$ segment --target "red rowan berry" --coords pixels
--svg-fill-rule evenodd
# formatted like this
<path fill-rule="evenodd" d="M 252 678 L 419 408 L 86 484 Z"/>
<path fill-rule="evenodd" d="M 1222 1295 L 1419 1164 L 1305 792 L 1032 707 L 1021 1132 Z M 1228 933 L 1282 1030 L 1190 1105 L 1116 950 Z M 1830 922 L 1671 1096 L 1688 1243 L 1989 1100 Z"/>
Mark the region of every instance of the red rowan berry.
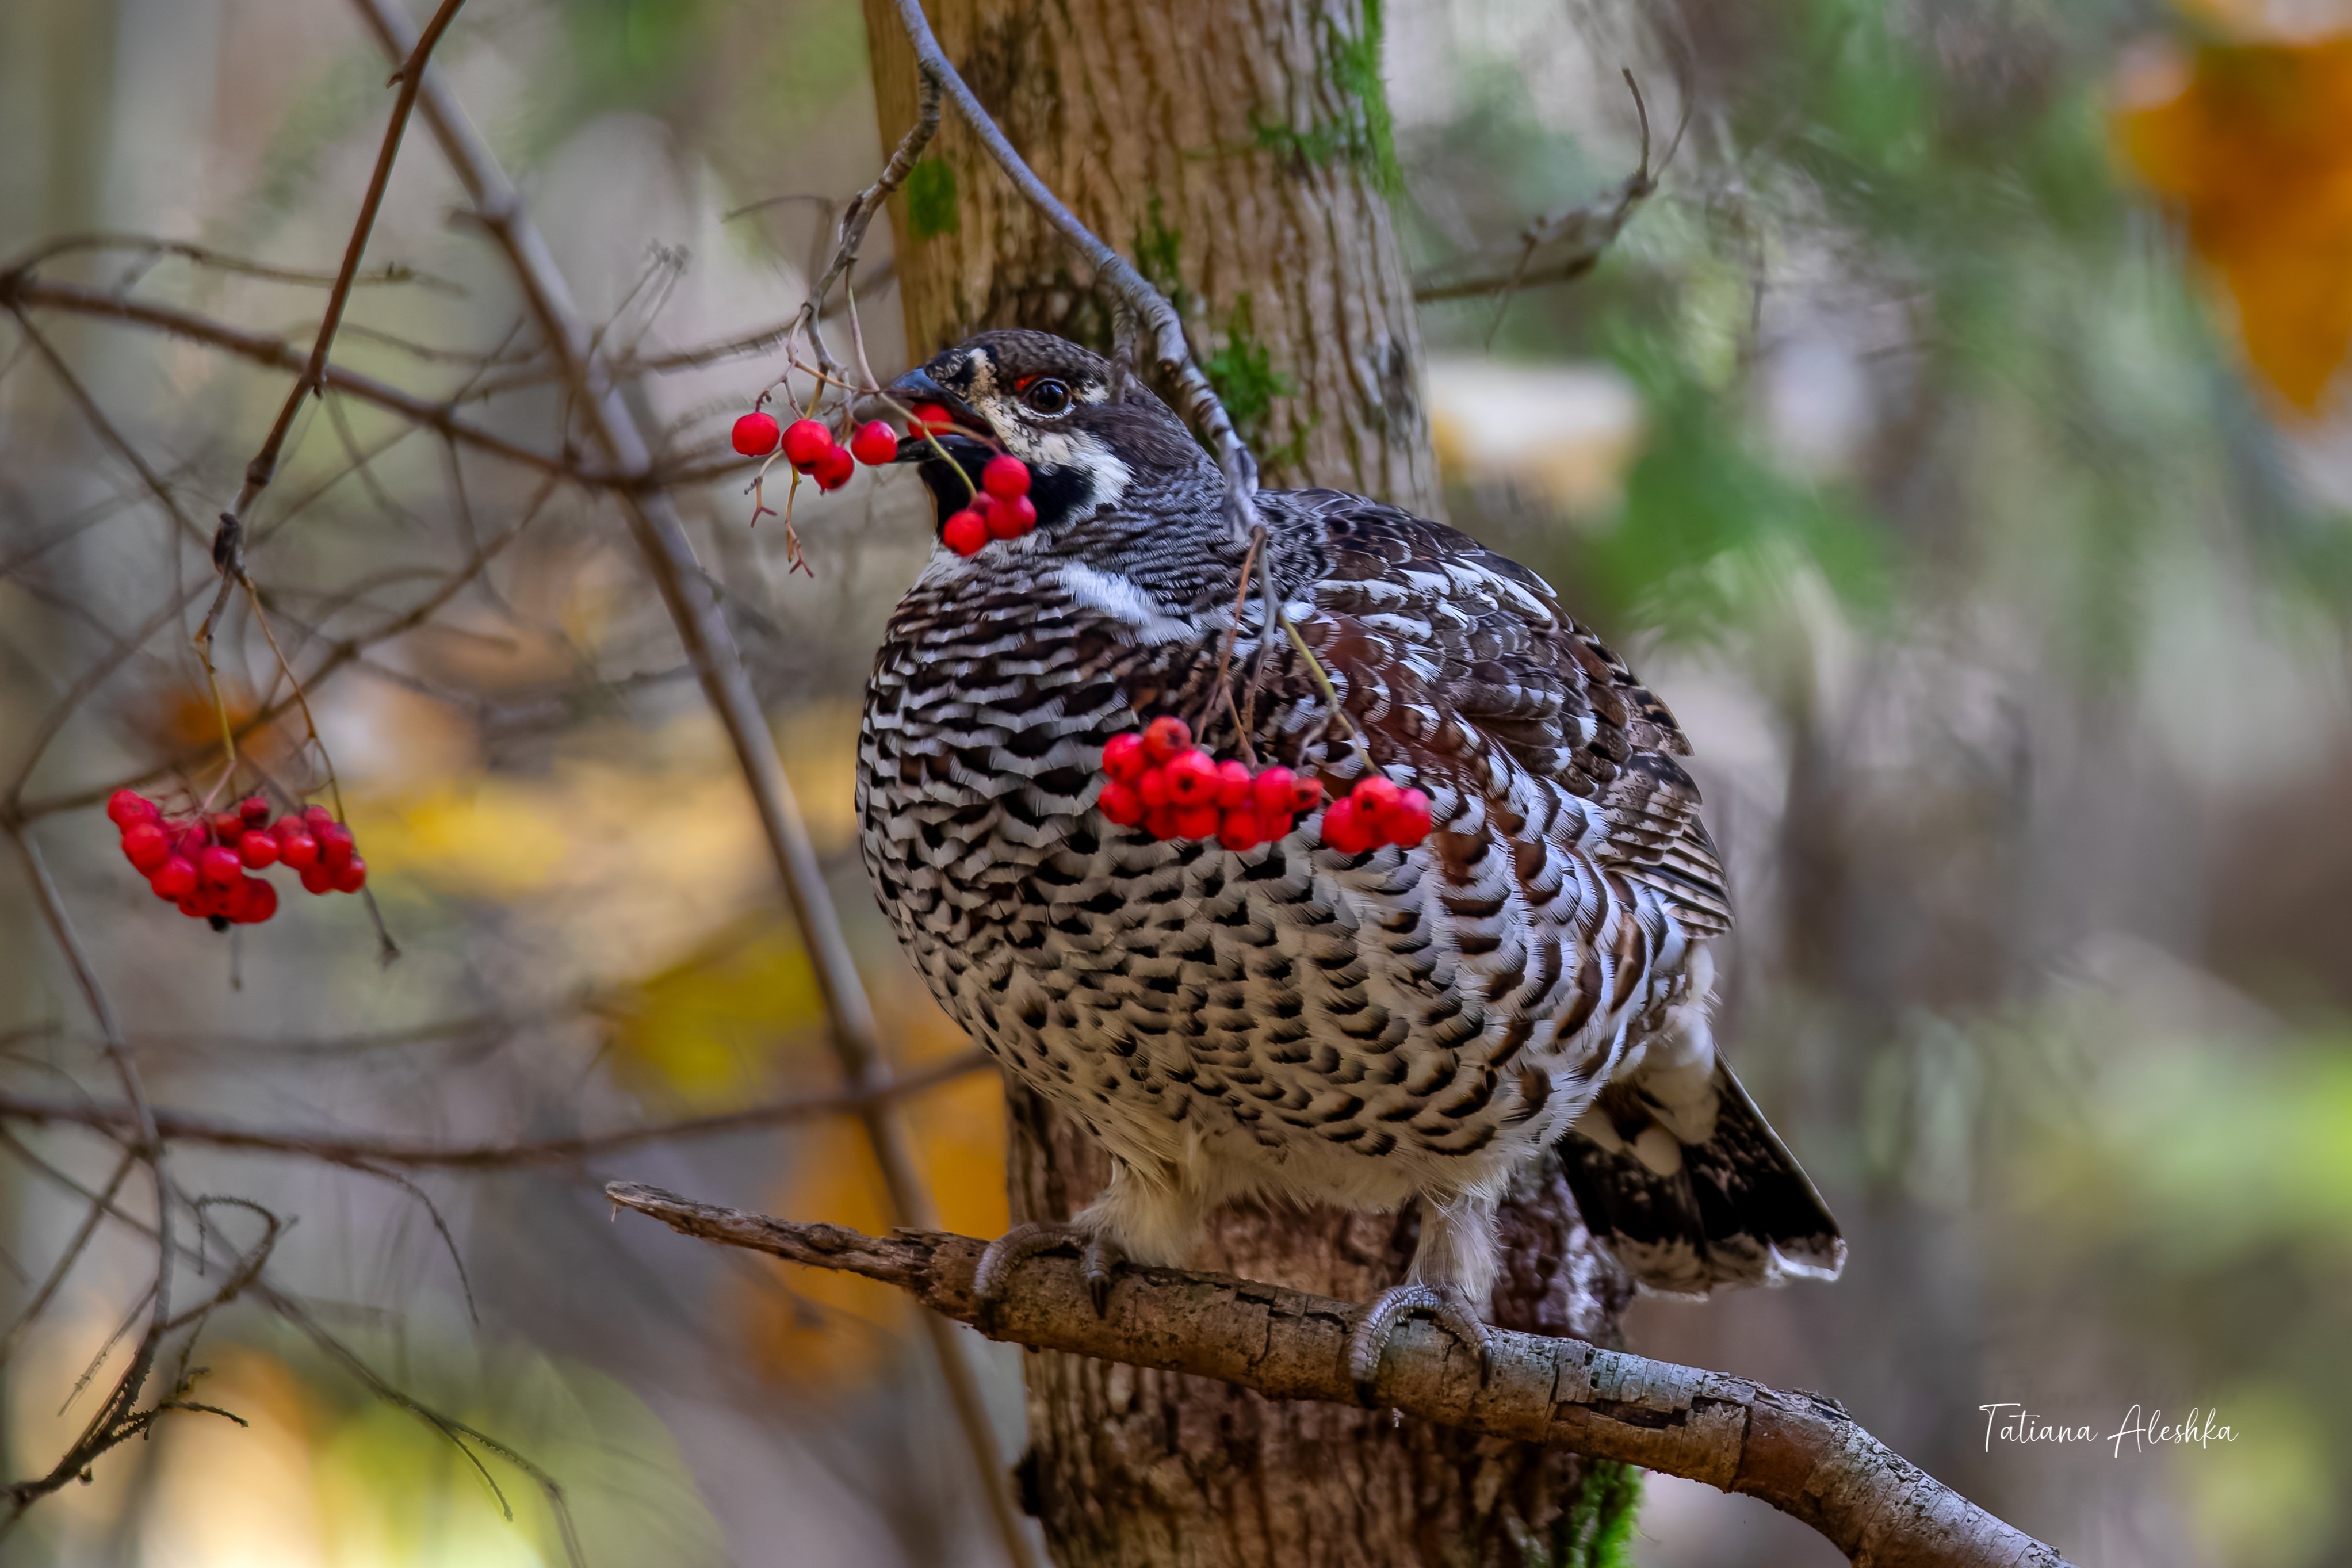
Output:
<path fill-rule="evenodd" d="M 313 833 L 319 845 L 320 863 L 332 869 L 339 868 L 352 858 L 355 851 L 355 839 L 350 829 L 341 823 L 331 823 Z"/>
<path fill-rule="evenodd" d="M 107 816 L 120 827 L 127 827 L 135 822 L 157 820 L 160 816 L 160 810 L 154 804 L 129 789 L 116 790 L 110 797 L 106 809 Z"/>
<path fill-rule="evenodd" d="M 969 557 L 978 552 L 988 542 L 987 522 L 975 511 L 968 508 L 953 513 L 942 526 L 941 536 L 943 543 L 961 556 Z"/>
<path fill-rule="evenodd" d="M 1276 764 L 1262 769 L 1251 782 L 1250 802 L 1262 816 L 1286 816 L 1290 813 L 1297 776 L 1290 769 Z"/>
<path fill-rule="evenodd" d="M 1202 839 L 1215 837 L 1221 825 L 1221 815 L 1213 801 L 1177 806 L 1174 812 L 1175 837 Z"/>
<path fill-rule="evenodd" d="M 854 477 L 856 467 L 856 459 L 848 448 L 836 446 L 829 448 L 817 461 L 813 469 L 812 475 L 821 490 L 830 491 L 842 488 Z"/>
<path fill-rule="evenodd" d="M 1167 773 L 1164 767 L 1147 767 L 1136 784 L 1139 794 L 1148 808 L 1172 807 L 1173 803 L 1170 795 Z"/>
<path fill-rule="evenodd" d="M 1321 837 L 1327 846 L 1346 855 L 1360 855 L 1373 848 L 1378 842 L 1378 826 L 1365 820 L 1352 796 L 1334 803 L 1323 815 Z"/>
<path fill-rule="evenodd" d="M 1322 804 L 1324 793 L 1322 783 L 1318 778 L 1301 776 L 1292 784 L 1292 795 L 1288 810 L 1297 815 L 1309 815 Z"/>
<path fill-rule="evenodd" d="M 1016 538 L 1034 531 L 1037 516 L 1034 504 L 1025 495 L 1010 498 L 988 497 L 988 515 L 990 531 L 993 536 L 1002 539 Z"/>
<path fill-rule="evenodd" d="M 240 923 L 257 924 L 266 922 L 278 911 L 278 897 L 275 887 L 266 879 L 249 878 L 242 880 L 232 891 L 229 918 Z"/>
<path fill-rule="evenodd" d="M 1356 803 L 1357 809 L 1369 824 L 1377 825 L 1382 813 L 1396 801 L 1399 795 L 1398 786 L 1382 775 L 1373 774 L 1360 781 L 1353 790 L 1351 797 Z"/>
<path fill-rule="evenodd" d="M 153 874 L 171 856 L 170 839 L 160 824 L 152 821 L 134 821 L 124 827 L 121 837 L 121 849 L 129 862 L 143 874 Z"/>
<path fill-rule="evenodd" d="M 282 854 L 282 845 L 274 834 L 261 831 L 251 831 L 242 837 L 237 847 L 239 859 L 249 869 L 262 869 L 278 861 Z"/>
<path fill-rule="evenodd" d="M 1155 838 L 1164 840 L 1179 837 L 1175 806 L 1164 803 L 1148 806 L 1145 818 L 1146 830 Z"/>
<path fill-rule="evenodd" d="M 1031 472 L 1022 460 L 1008 454 L 999 454 L 990 458 L 982 468 L 981 486 L 992 496 L 1005 500 L 1026 497 L 1031 487 Z"/>
<path fill-rule="evenodd" d="M 1166 764 L 1169 796 L 1180 807 L 1215 804 L 1220 782 L 1216 765 L 1205 751 L 1194 748 L 1179 754 Z M 1205 834 L 1189 834 L 1188 837 L 1205 837 Z"/>
<path fill-rule="evenodd" d="M 909 435 L 917 435 L 926 430 L 943 431 L 953 427 L 953 416 L 944 408 L 935 404 L 919 403 L 910 406 L 908 413 Z"/>
<path fill-rule="evenodd" d="M 1181 718 L 1163 716 L 1150 721 L 1143 731 L 1146 759 L 1152 764 L 1163 764 L 1192 746 L 1192 733 L 1189 727 Z"/>
<path fill-rule="evenodd" d="M 792 466 L 804 472 L 811 470 L 835 446 L 833 435 L 823 424 L 812 419 L 800 419 L 785 428 L 782 437 L 783 454 Z"/>
<path fill-rule="evenodd" d="M 364 886 L 367 877 L 367 868 L 364 860 L 355 855 L 332 870 L 331 884 L 336 890 L 346 893 L 357 893 Z"/>
<path fill-rule="evenodd" d="M 887 424 L 879 420 L 867 423 L 857 429 L 850 444 L 850 449 L 856 460 L 870 466 L 881 466 L 892 463 L 897 458 L 898 434 Z"/>
<path fill-rule="evenodd" d="M 298 826 L 293 832 L 283 831 L 282 826 L 278 837 L 280 861 L 291 869 L 302 871 L 319 864 L 320 847 L 317 840 L 310 833 Z"/>
<path fill-rule="evenodd" d="M 149 877 L 151 887 L 159 898 L 175 901 L 192 894 L 199 883 L 195 864 L 184 858 L 173 854 L 164 859 Z"/>
<path fill-rule="evenodd" d="M 1253 798 L 1254 778 L 1247 765 L 1237 759 L 1230 759 L 1217 766 L 1218 789 L 1216 801 L 1221 807 L 1230 810 L 1249 805 Z"/>
<path fill-rule="evenodd" d="M 762 458 L 776 449 L 780 436 L 780 426 L 774 418 L 764 412 L 756 411 L 740 416 L 733 424 L 730 438 L 734 450 L 741 456 Z"/>
<path fill-rule="evenodd" d="M 1239 852 L 1255 847 L 1265 841 L 1259 820 L 1254 809 L 1245 806 L 1228 810 L 1223 814 L 1217 834 L 1219 844 L 1229 851 Z"/>
<path fill-rule="evenodd" d="M 1396 801 L 1383 810 L 1378 819 L 1381 830 L 1390 842 L 1404 847 L 1412 847 L 1425 840 L 1433 826 L 1429 795 L 1418 789 L 1407 789 L 1401 792 Z"/>
<path fill-rule="evenodd" d="M 246 825 L 242 815 L 236 811 L 225 811 L 211 815 L 209 824 L 214 837 L 218 843 L 232 848 L 246 832 Z"/>
<path fill-rule="evenodd" d="M 196 863 L 201 879 L 206 882 L 225 885 L 236 880 L 242 874 L 242 866 L 236 851 L 225 846 L 215 845 L 203 850 Z"/>
<path fill-rule="evenodd" d="M 335 871 L 323 862 L 316 861 L 300 870 L 299 879 L 305 890 L 315 895 L 322 895 L 333 890 Z"/>
<path fill-rule="evenodd" d="M 331 825 L 335 821 L 333 815 L 324 805 L 313 805 L 306 807 L 302 813 L 302 820 L 309 825 L 314 836 L 319 828 Z"/>
<path fill-rule="evenodd" d="M 1097 797 L 1097 807 L 1108 820 L 1121 826 L 1133 827 L 1143 821 L 1146 809 L 1139 793 L 1129 784 L 1112 780 L 1105 783 Z"/>
<path fill-rule="evenodd" d="M 1101 759 L 1102 769 L 1111 779 L 1131 785 L 1139 779 L 1146 766 L 1143 739 L 1140 731 L 1129 731 L 1110 737 L 1104 745 Z"/>

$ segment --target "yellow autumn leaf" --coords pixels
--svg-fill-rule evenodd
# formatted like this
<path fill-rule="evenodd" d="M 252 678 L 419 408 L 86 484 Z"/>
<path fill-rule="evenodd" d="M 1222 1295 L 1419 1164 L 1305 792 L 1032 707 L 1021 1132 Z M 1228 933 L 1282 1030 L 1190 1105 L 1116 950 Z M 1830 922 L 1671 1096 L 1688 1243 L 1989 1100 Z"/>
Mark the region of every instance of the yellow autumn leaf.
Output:
<path fill-rule="evenodd" d="M 813 1034 L 824 1021 L 823 999 L 803 943 L 773 916 L 762 915 L 678 963 L 635 985 L 608 1007 L 615 1064 L 625 1080 L 697 1110 L 716 1110 L 751 1103 L 780 1092 L 778 1068 L 797 1042 L 802 1056 L 814 1057 Z"/>
<path fill-rule="evenodd" d="M 2305 41 L 2209 44 L 2185 58 L 2144 57 L 2127 76 L 2115 125 L 2122 152 L 2146 182 L 2181 209 L 2191 245 L 2230 295 L 2246 356 L 2267 383 L 2295 410 L 2315 416 L 2352 342 L 2352 34 Z"/>

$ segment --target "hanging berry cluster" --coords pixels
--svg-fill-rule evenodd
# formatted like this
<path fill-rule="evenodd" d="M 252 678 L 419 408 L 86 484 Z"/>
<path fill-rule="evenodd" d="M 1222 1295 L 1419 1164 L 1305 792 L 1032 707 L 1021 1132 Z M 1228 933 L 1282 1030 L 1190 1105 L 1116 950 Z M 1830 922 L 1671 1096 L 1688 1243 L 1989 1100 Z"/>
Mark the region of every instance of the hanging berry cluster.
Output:
<path fill-rule="evenodd" d="M 982 469 L 980 489 L 970 505 L 949 516 L 942 527 L 942 542 L 960 555 L 971 557 L 992 540 L 1010 541 L 1034 531 L 1038 514 L 1029 496 L 1031 475 L 1026 464 L 1008 454 L 999 454 L 987 460 Z"/>
<path fill-rule="evenodd" d="M 832 429 L 815 419 L 803 418 L 780 428 L 777 419 L 764 412 L 756 411 L 740 416 L 732 426 L 731 442 L 736 452 L 746 457 L 763 458 L 776 451 L 780 443 L 786 461 L 797 471 L 814 479 L 821 490 L 831 491 L 846 485 L 859 463 L 881 467 L 896 460 L 898 437 L 887 423 L 875 420 L 857 428 L 845 445 L 838 442 Z"/>
<path fill-rule="evenodd" d="M 1322 836 L 1325 845 L 1349 855 L 1361 854 L 1386 844 L 1409 848 L 1423 842 L 1433 827 L 1430 798 L 1418 788 L 1401 788 L 1385 777 L 1374 774 L 1360 781 L 1350 795 L 1334 803 L 1323 815 Z"/>
<path fill-rule="evenodd" d="M 1104 746 L 1101 766 L 1107 777 L 1096 804 L 1105 817 L 1122 827 L 1141 826 L 1156 839 L 1215 838 L 1223 847 L 1238 852 L 1288 837 L 1297 816 L 1312 813 L 1323 803 L 1322 783 L 1277 764 L 1255 771 L 1236 758 L 1220 762 L 1194 742 L 1189 726 L 1179 718 L 1162 715 L 1141 729 L 1113 736 Z M 1324 812 L 1321 834 L 1325 845 L 1352 856 L 1387 844 L 1409 848 L 1425 840 L 1433 825 L 1427 795 L 1376 775 L 1360 781 L 1353 792 Z"/>
<path fill-rule="evenodd" d="M 367 870 L 350 828 L 316 805 L 269 825 L 269 804 L 259 796 L 244 800 L 235 810 L 168 817 L 157 804 L 126 788 L 110 796 L 106 813 L 120 829 L 122 854 L 146 879 L 158 898 L 175 903 L 185 916 L 210 919 L 219 930 L 230 924 L 258 924 L 273 918 L 279 902 L 272 883 L 247 874 L 279 863 L 298 872 L 306 891 L 357 893 L 366 883 Z"/>
<path fill-rule="evenodd" d="M 1238 851 L 1283 838 L 1292 831 L 1294 816 L 1314 810 L 1322 798 L 1322 784 L 1278 765 L 1255 771 L 1238 759 L 1218 763 L 1207 750 L 1194 745 L 1190 727 L 1180 718 L 1166 715 L 1153 720 L 1141 731 L 1122 732 L 1106 743 L 1101 763 L 1108 778 L 1096 803 L 1105 816 L 1120 826 L 1142 826 L 1157 839 L 1214 838 L 1226 848 Z"/>
<path fill-rule="evenodd" d="M 879 468 L 896 461 L 900 437 L 888 423 L 876 419 L 858 427 L 844 446 L 830 427 L 814 418 L 803 418 L 782 427 L 769 413 L 756 411 L 740 416 L 732 426 L 731 444 L 739 455 L 765 458 L 780 449 L 788 464 L 828 492 L 847 484 L 859 463 Z M 1028 467 L 1016 458 L 1000 452 L 984 464 L 970 504 L 949 516 L 941 527 L 941 542 L 962 557 L 972 556 L 992 540 L 1010 541 L 1034 531 L 1037 519 Z M 952 427 L 952 416 L 935 405 L 917 404 L 908 411 L 908 437 L 934 435 Z"/>

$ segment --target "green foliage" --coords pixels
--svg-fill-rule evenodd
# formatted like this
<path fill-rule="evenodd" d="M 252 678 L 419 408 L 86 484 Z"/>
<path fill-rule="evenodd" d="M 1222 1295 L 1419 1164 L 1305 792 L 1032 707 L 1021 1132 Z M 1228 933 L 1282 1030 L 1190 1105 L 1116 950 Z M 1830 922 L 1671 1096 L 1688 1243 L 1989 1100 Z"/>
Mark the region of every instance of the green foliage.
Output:
<path fill-rule="evenodd" d="M 1309 426 L 1296 428 L 1290 439 L 1278 447 L 1266 446 L 1266 428 L 1276 401 L 1297 392 L 1296 381 L 1273 366 L 1270 348 L 1255 335 L 1251 295 L 1246 290 L 1237 295 L 1222 346 L 1202 362 L 1202 367 L 1244 443 L 1253 449 L 1263 470 L 1270 474 L 1281 467 L 1297 465 L 1302 458 Z"/>
<path fill-rule="evenodd" d="M 1253 145 L 1289 161 L 1322 165 L 1344 158 L 1368 167 L 1381 191 L 1392 196 L 1402 191 L 1403 180 L 1394 144 L 1393 122 L 1381 74 L 1384 34 L 1384 0 L 1364 0 L 1361 27 L 1351 35 L 1330 24 L 1323 47 L 1326 79 L 1348 106 L 1340 115 L 1301 129 L 1252 118 Z"/>
<path fill-rule="evenodd" d="M 1555 1526 L 1549 1557 L 1530 1556 L 1530 1568 L 1633 1568 L 1633 1546 L 1642 1493 L 1641 1472 L 1636 1467 L 1598 1458 L 1590 1462 L 1584 1487 L 1570 1513 Z"/>
<path fill-rule="evenodd" d="M 959 231 L 958 183 L 954 166 L 942 157 L 930 157 L 917 163 L 909 172 L 904 186 L 910 233 L 919 240 Z"/>

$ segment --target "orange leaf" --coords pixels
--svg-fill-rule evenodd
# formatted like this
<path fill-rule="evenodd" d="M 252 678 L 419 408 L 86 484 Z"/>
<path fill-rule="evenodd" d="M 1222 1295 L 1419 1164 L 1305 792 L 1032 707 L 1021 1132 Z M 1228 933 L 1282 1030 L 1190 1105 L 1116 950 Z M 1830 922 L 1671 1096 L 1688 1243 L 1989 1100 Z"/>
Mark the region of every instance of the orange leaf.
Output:
<path fill-rule="evenodd" d="M 2229 291 L 2247 357 L 2278 395 L 2305 415 L 2316 414 L 2329 383 L 2352 346 L 2352 35 L 2300 43 L 2208 45 L 2197 50 L 2185 69 L 2170 71 L 2158 93 L 2137 92 L 2115 116 L 2122 152 L 2150 186 L 2180 205 L 2191 245 Z"/>

